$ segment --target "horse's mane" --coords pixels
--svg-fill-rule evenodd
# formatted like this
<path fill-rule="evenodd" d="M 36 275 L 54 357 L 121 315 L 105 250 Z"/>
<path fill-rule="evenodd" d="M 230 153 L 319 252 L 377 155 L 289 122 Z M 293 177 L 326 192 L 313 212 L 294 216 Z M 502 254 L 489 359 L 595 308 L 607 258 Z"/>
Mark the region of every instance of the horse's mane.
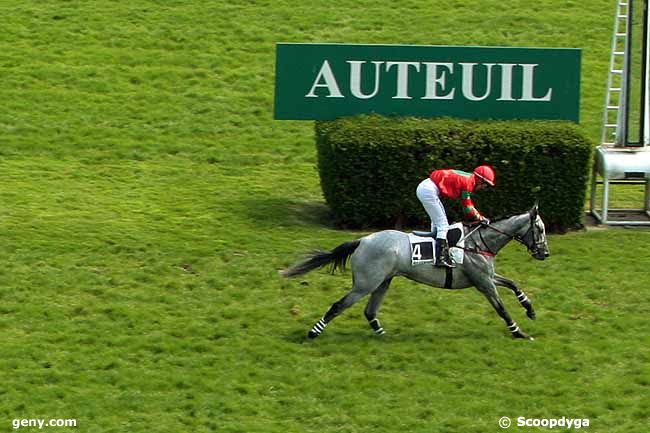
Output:
<path fill-rule="evenodd" d="M 529 213 L 527 212 L 524 212 L 520 213 L 515 213 L 507 215 L 501 215 L 491 219 L 492 222 L 498 222 L 504 220 L 509 219 L 513 217 L 522 215 L 525 213 Z"/>

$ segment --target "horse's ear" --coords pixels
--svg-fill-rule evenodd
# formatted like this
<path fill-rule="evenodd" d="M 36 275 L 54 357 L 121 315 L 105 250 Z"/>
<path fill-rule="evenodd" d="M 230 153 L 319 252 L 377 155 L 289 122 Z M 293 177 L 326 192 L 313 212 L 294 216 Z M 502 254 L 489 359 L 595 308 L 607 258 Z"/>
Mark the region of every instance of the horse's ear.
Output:
<path fill-rule="evenodd" d="M 538 214 L 539 202 L 537 201 L 535 201 L 535 203 L 530 212 L 531 214 L 531 216 L 536 217 Z"/>

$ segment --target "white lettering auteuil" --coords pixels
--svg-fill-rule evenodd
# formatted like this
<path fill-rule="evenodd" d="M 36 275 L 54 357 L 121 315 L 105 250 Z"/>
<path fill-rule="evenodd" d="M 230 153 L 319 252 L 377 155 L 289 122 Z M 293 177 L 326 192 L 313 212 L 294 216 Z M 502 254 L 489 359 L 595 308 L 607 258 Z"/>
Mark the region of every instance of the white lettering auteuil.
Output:
<path fill-rule="evenodd" d="M 383 88 L 390 87 L 392 93 L 389 98 L 409 100 L 415 97 L 424 100 L 451 100 L 459 98 L 474 102 L 478 102 L 490 99 L 498 101 L 552 102 L 553 88 L 546 88 L 543 96 L 535 96 L 535 87 L 536 69 L 540 64 L 514 63 L 442 62 L 415 62 L 380 60 L 347 60 L 345 66 L 349 80 L 349 87 L 342 89 L 339 84 L 348 82 L 345 77 L 336 77 L 329 60 L 324 60 L 314 78 L 310 87 L 304 96 L 308 98 L 352 98 L 366 100 L 381 96 Z M 493 76 L 501 77 L 499 85 L 493 87 Z M 519 88 L 514 90 L 516 73 L 519 78 Z M 418 97 L 411 94 L 413 89 L 418 89 Z M 454 86 L 451 81 L 457 73 Z M 456 92 L 458 86 L 461 92 Z M 476 86 L 479 81 L 482 85 Z"/>

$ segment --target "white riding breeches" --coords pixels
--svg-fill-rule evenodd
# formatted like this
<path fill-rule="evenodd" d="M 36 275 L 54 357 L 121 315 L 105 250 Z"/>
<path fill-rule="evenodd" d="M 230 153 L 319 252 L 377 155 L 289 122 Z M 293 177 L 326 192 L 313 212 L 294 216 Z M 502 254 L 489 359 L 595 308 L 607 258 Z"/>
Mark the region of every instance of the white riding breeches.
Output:
<path fill-rule="evenodd" d="M 445 210 L 443 205 L 439 197 L 439 190 L 435 183 L 431 179 L 427 178 L 420 183 L 416 190 L 416 196 L 421 202 L 431 221 L 431 229 L 432 231 L 437 228 L 436 238 L 445 240 L 449 226 Z"/>

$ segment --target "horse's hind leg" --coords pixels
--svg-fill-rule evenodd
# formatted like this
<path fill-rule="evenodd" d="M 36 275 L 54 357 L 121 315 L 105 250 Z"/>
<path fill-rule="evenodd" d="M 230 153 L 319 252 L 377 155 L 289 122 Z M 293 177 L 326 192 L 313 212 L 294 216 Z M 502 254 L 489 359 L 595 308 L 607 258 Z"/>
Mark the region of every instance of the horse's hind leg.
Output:
<path fill-rule="evenodd" d="M 377 315 L 387 291 L 393 278 L 389 278 L 382 283 L 372 294 L 364 311 L 364 314 L 374 332 L 379 335 L 383 335 L 385 332 L 378 319 Z"/>
<path fill-rule="evenodd" d="M 352 257 L 353 286 L 351 291 L 345 296 L 335 303 L 334 303 L 321 320 L 319 320 L 309 332 L 307 337 L 312 339 L 318 337 L 332 320 L 358 301 L 364 296 L 377 291 L 386 290 L 390 281 L 389 277 L 392 273 L 395 267 L 396 257 L 392 255 L 386 255 L 384 251 L 375 247 L 364 246 L 363 241 Z M 373 302 L 377 302 L 377 308 L 381 302 L 383 295 L 379 295 Z"/>
<path fill-rule="evenodd" d="M 312 328 L 308 333 L 307 338 L 313 339 L 319 336 L 330 322 L 348 308 L 354 304 L 360 299 L 367 294 L 367 292 L 354 289 L 338 301 L 333 304 L 323 317 Z"/>
<path fill-rule="evenodd" d="M 495 284 L 501 286 L 509 288 L 513 291 L 522 307 L 526 309 L 528 317 L 533 320 L 536 318 L 536 314 L 534 310 L 531 302 L 525 293 L 518 287 L 514 281 L 500 275 L 496 274 L 494 278 Z"/>

